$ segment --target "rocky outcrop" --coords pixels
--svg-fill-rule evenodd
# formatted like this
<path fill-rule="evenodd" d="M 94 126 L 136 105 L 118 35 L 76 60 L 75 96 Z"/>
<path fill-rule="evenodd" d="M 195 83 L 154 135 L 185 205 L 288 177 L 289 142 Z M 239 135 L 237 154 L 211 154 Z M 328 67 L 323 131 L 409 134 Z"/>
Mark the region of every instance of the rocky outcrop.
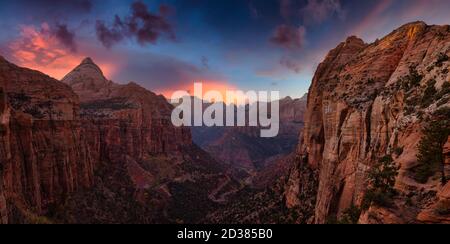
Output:
<path fill-rule="evenodd" d="M 4 88 L 4 84 L 0 82 L 0 138 L 2 139 L 2 143 L 4 143 L 4 137 L 6 137 L 8 132 L 9 114 L 9 110 L 7 106 L 6 95 Z M 0 177 L 0 224 L 4 224 L 8 223 L 8 213 L 7 208 L 3 183 L 3 177 Z M 0 162 L 0 176 L 3 175 L 4 162 Z M 2 152 L 1 157 L 4 158 L 3 154 L 6 152 Z"/>
<path fill-rule="evenodd" d="M 70 85 L 79 96 L 81 101 L 80 117 L 83 123 L 82 129 L 92 156 L 101 163 L 95 174 L 95 183 L 91 190 L 71 197 L 65 210 L 63 220 L 85 223 L 105 222 L 110 223 L 161 223 L 178 221 L 193 223 L 201 220 L 219 198 L 221 203 L 226 201 L 228 193 L 239 189 L 240 185 L 226 174 L 226 170 L 221 165 L 192 143 L 190 129 L 172 126 L 170 118 L 173 108 L 163 96 L 159 96 L 132 82 L 125 85 L 117 84 L 106 79 L 101 70 L 91 59 L 87 58 L 61 81 Z M 110 207 L 118 209 L 126 209 L 125 213 L 133 213 L 133 215 L 124 215 L 124 213 L 110 214 Z M 86 210 L 80 210 L 75 207 L 80 202 L 87 206 Z M 89 207 L 91 202 L 97 202 L 97 208 Z M 109 192 L 120 192 L 120 194 L 109 194 Z M 99 201 L 99 196 L 105 200 L 105 202 Z M 130 201 L 137 201 L 137 203 L 130 205 Z"/>
<path fill-rule="evenodd" d="M 92 126 L 85 126 L 86 132 L 91 140 L 91 148 L 99 148 L 100 144 L 104 149 L 102 153 L 106 153 L 109 161 L 122 155 L 128 155 L 139 160 L 151 154 L 180 151 L 180 147 L 192 144 L 189 130 L 172 126 L 170 120 L 172 107 L 163 96 L 158 96 L 134 83 L 123 85 L 116 84 L 106 79 L 101 70 L 90 58 L 86 58 L 82 63 L 61 80 L 66 84 L 70 85 L 79 96 L 81 101 L 81 118 L 90 122 Z"/>
<path fill-rule="evenodd" d="M 305 94 L 302 98 L 294 99 L 293 100 L 290 96 L 285 98 L 280 100 L 280 121 L 283 123 L 292 123 L 303 124 L 304 120 L 304 114 L 306 113 L 306 109 L 307 99 L 308 94 Z"/>
<path fill-rule="evenodd" d="M 0 209 L 3 221 L 16 222 L 36 220 L 36 216 L 44 213 L 52 206 L 63 200 L 66 195 L 86 187 L 91 187 L 95 162 L 90 155 L 90 151 L 85 142 L 78 119 L 79 104 L 77 95 L 66 85 L 38 72 L 18 67 L 1 58 L 0 63 L 0 109 L 0 165 L 1 178 L 0 195 Z"/>
<path fill-rule="evenodd" d="M 401 27 L 382 39 L 370 44 L 365 44 L 361 39 L 351 37 L 330 52 L 318 68 L 312 82 L 308 97 L 308 105 L 305 117 L 305 125 L 302 142 L 298 155 L 307 161 L 308 169 L 317 172 L 316 179 L 319 182 L 315 196 L 298 194 L 305 191 L 304 184 L 298 184 L 299 174 L 294 172 L 291 176 L 291 183 L 287 188 L 288 206 L 293 207 L 300 205 L 305 199 L 316 197 L 314 216 L 314 223 L 324 223 L 331 217 L 341 216 L 345 210 L 354 205 L 361 205 L 367 186 L 367 173 L 379 159 L 386 155 L 393 155 L 395 162 L 400 168 L 400 173 L 396 180 L 396 188 L 399 193 L 392 208 L 370 208 L 361 218 L 360 223 L 397 223 L 426 222 L 423 217 L 418 217 L 420 212 L 436 201 L 438 194 L 442 199 L 442 193 L 446 189 L 441 187 L 439 179 L 431 179 L 425 184 L 418 183 L 411 177 L 411 169 L 417 166 L 417 146 L 422 134 L 423 119 L 438 109 L 449 105 L 449 94 L 442 89 L 445 82 L 449 82 L 448 70 L 449 66 L 448 57 L 450 53 L 450 26 L 429 26 L 421 22 L 415 22 Z M 441 93 L 440 97 L 427 94 L 427 89 L 433 87 Z"/>
<path fill-rule="evenodd" d="M 229 194 L 240 187 L 239 183 L 228 176 L 222 166 L 192 143 L 190 131 L 185 128 L 176 128 L 169 122 L 172 108 L 163 96 L 158 96 L 134 83 L 120 85 L 107 80 L 98 66 L 90 58 L 86 59 L 60 82 L 39 72 L 18 67 L 1 58 L 0 63 L 0 223 L 153 223 L 198 222 L 217 204 L 215 200 L 226 201 Z"/>

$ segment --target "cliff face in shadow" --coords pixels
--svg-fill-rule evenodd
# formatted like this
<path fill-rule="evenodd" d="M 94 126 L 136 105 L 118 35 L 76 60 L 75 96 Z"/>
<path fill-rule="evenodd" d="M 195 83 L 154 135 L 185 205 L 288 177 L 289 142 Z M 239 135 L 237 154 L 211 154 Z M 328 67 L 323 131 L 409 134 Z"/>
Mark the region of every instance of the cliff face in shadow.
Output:
<path fill-rule="evenodd" d="M 60 201 L 70 193 L 92 186 L 93 180 L 93 171 L 96 161 L 91 155 L 78 119 L 79 103 L 77 95 L 66 85 L 38 72 L 18 67 L 1 58 L 0 63 L 1 110 L 0 119 L 0 146 L 1 180 L 3 193 L 0 202 L 2 217 L 4 222 L 10 221 L 15 222 L 25 218 L 33 218 L 46 212 L 49 206 Z"/>
<path fill-rule="evenodd" d="M 89 58 L 84 61 L 60 82 L 38 72 L 15 66 L 2 58 L 0 65 L 0 184 L 0 205 L 1 221 L 5 223 L 49 223 L 53 222 L 72 223 L 120 223 L 195 222 L 200 221 L 206 211 L 227 200 L 227 193 L 232 192 L 241 186 L 225 173 L 221 165 L 192 143 L 190 132 L 187 128 L 175 128 L 170 122 L 171 105 L 163 98 L 133 83 L 120 85 L 107 80 L 98 66 Z"/>

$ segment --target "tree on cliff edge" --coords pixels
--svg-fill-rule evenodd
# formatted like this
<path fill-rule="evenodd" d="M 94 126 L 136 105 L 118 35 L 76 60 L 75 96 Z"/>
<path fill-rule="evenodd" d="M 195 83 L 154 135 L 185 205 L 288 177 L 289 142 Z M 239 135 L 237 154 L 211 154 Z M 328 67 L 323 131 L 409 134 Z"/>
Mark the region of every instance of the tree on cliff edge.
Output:
<path fill-rule="evenodd" d="M 442 184 L 447 184 L 447 179 L 445 173 L 445 158 L 443 152 L 443 148 L 447 141 L 450 134 L 450 108 L 444 108 L 436 111 L 423 129 L 423 136 L 420 142 L 419 142 L 417 158 L 420 165 L 414 169 L 415 177 L 416 180 L 421 183 L 426 183 L 430 177 L 432 177 L 436 172 L 441 171 L 441 178 Z"/>
<path fill-rule="evenodd" d="M 397 191 L 394 188 L 399 169 L 396 165 L 391 155 L 387 155 L 379 159 L 378 163 L 369 171 L 368 176 L 368 181 L 369 185 L 363 200 L 362 207 L 363 211 L 369 209 L 372 204 L 383 207 L 391 207 L 392 203 L 392 199 L 397 195 Z"/>

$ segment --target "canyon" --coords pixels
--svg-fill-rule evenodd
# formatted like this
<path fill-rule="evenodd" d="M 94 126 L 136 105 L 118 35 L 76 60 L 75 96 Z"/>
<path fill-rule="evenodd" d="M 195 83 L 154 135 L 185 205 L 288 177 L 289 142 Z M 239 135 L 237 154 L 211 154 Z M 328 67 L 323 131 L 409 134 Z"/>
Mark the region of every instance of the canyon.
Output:
<path fill-rule="evenodd" d="M 285 158 L 293 152 L 299 140 L 299 134 L 304 125 L 303 118 L 306 108 L 306 95 L 299 99 L 294 99 L 287 97 L 279 101 L 280 121 L 280 130 L 278 136 L 271 138 L 261 138 L 258 127 L 243 126 L 239 127 L 192 127 L 193 141 L 211 155 L 211 156 L 235 169 L 239 174 L 239 179 L 250 177 L 248 180 L 256 179 L 260 182 L 273 179 L 286 173 L 291 166 Z M 259 183 L 253 182 L 257 185 Z"/>
<path fill-rule="evenodd" d="M 59 82 L 40 72 L 16 66 L 0 56 L 0 223 L 287 223 L 310 224 L 341 223 L 380 224 L 419 223 L 450 223 L 450 139 L 448 135 L 450 128 L 450 26 L 431 26 L 420 21 L 403 25 L 386 36 L 369 44 L 357 37 L 350 37 L 329 52 L 317 69 L 307 96 L 300 99 L 287 98 L 280 100 L 280 136 L 273 138 L 259 138 L 259 128 L 243 127 L 234 128 L 174 127 L 169 118 L 174 107 L 163 96 L 157 95 L 135 83 L 119 84 L 107 79 L 92 59 L 86 58 Z M 433 157 L 426 158 L 427 146 L 439 147 Z M 428 166 L 423 158 L 442 161 L 439 166 Z M 375 187 L 382 188 L 380 193 L 368 200 Z M 445 136 L 438 144 L 433 139 Z"/>
<path fill-rule="evenodd" d="M 171 126 L 170 115 L 173 108 L 163 96 L 158 96 L 134 83 L 120 85 L 106 79 L 101 70 L 90 58 L 86 59 L 60 82 L 39 72 L 18 67 L 1 58 L 1 144 L 0 157 L 1 167 L 0 210 L 2 223 L 132 223 L 197 222 L 203 216 L 202 212 L 214 207 L 227 193 L 240 185 L 225 173 L 221 165 L 192 143 L 190 129 Z"/>

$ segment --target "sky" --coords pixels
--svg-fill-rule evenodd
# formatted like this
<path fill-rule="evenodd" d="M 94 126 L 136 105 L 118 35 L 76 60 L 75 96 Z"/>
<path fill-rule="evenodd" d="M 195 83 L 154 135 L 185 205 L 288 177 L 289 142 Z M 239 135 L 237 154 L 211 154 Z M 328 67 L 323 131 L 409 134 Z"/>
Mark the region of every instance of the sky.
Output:
<path fill-rule="evenodd" d="M 193 82 L 203 82 L 206 89 L 225 90 L 262 91 L 271 90 L 280 91 L 282 96 L 301 97 L 307 92 L 316 68 L 328 52 L 349 36 L 356 35 L 368 43 L 380 38 L 406 23 L 419 20 L 431 24 L 450 24 L 450 0 L 228 0 L 69 0 L 63 1 L 47 0 L 0 1 L 1 30 L 0 39 L 0 54 L 15 64 L 41 71 L 60 80 L 86 57 L 91 57 L 103 70 L 107 78 L 122 84 L 132 81 L 168 98 L 174 90 L 191 90 Z"/>

